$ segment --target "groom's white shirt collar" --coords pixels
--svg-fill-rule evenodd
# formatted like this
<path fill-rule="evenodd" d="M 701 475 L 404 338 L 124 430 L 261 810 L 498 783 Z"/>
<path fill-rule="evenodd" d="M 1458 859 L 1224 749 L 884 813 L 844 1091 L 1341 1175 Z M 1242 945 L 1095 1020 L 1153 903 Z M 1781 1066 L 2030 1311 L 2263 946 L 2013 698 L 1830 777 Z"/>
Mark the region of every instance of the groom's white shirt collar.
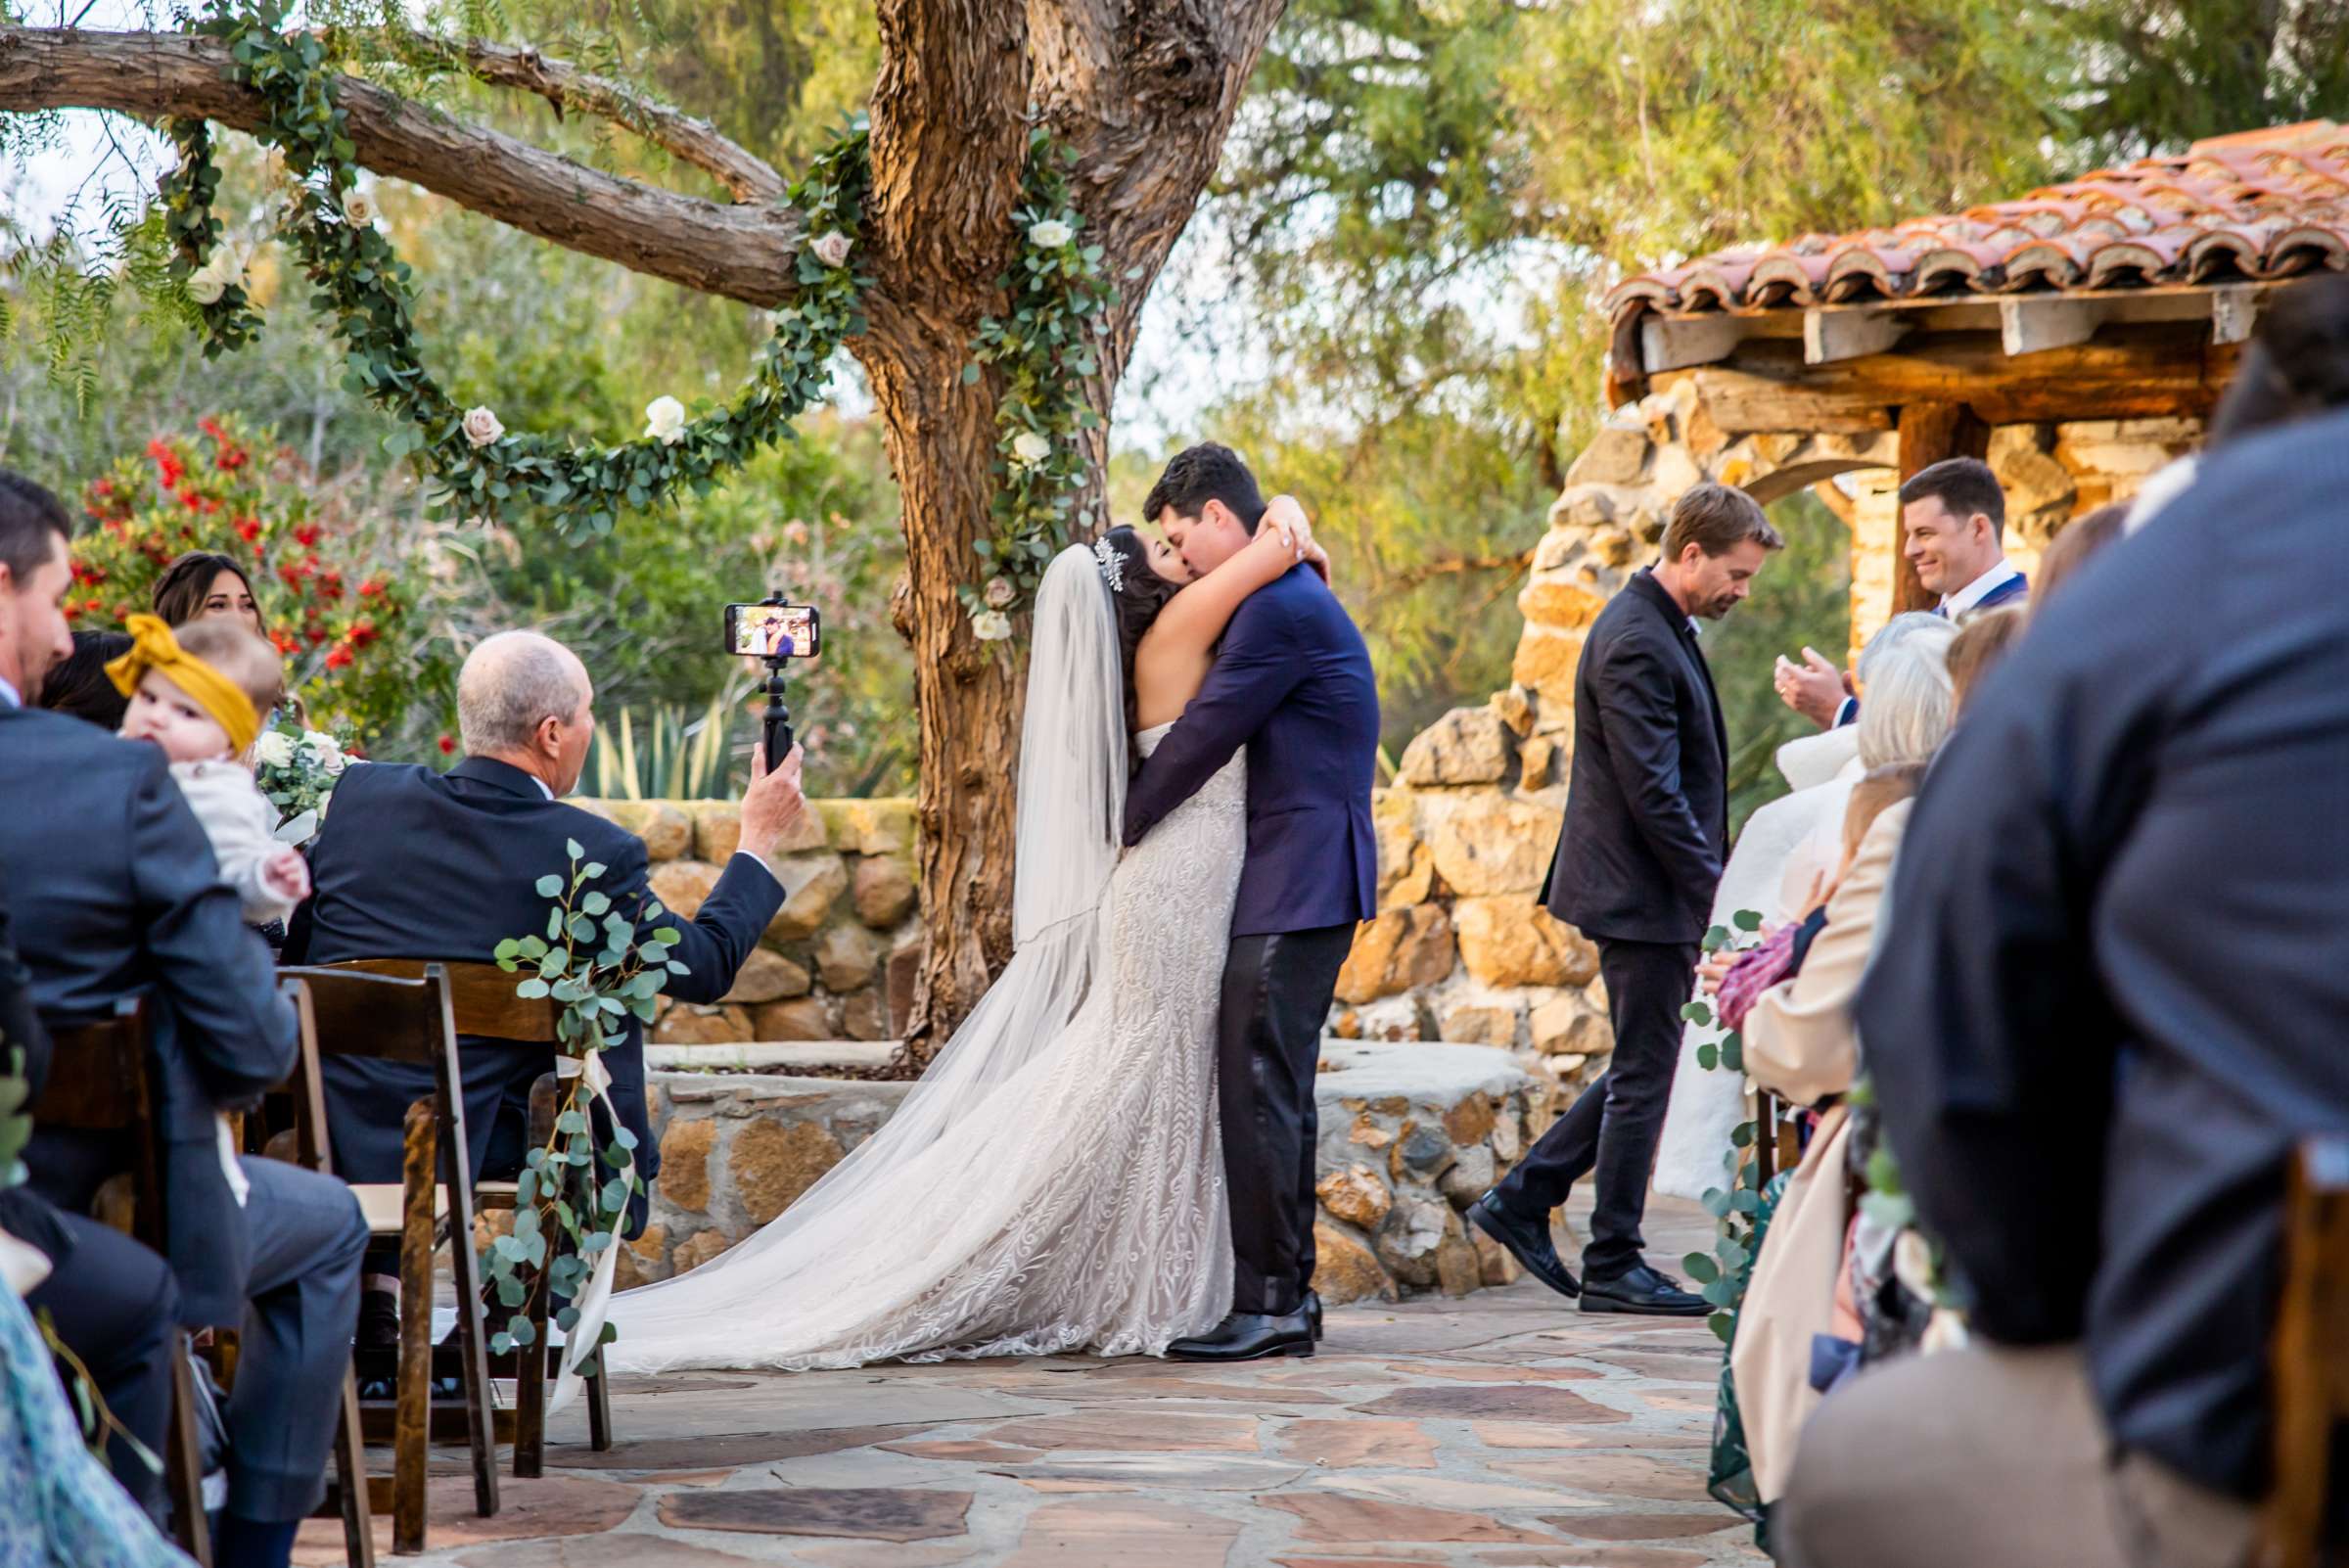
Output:
<path fill-rule="evenodd" d="M 1940 608 L 1944 617 L 1953 620 L 1977 606 L 1982 599 L 2007 581 L 2022 575 L 2003 556 L 1994 566 L 1954 594 L 1944 596 Z"/>
<path fill-rule="evenodd" d="M 22 696 L 13 683 L 4 676 L 0 676 L 0 707 L 17 708 L 23 706 Z"/>

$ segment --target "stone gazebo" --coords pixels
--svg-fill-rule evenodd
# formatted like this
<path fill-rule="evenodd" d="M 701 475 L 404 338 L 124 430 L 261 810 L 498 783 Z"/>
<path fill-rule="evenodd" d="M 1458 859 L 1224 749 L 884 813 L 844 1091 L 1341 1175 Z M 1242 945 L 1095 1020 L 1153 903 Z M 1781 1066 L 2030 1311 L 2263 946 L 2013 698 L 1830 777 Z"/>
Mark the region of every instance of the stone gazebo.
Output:
<path fill-rule="evenodd" d="M 1613 412 L 1571 469 L 1518 603 L 1526 619 L 1509 687 L 1482 707 L 1454 710 L 1413 742 L 1379 808 L 1382 914 L 1359 941 L 1341 984 L 1342 1033 L 1477 1041 L 1538 1052 L 1560 1083 L 1576 1083 L 1611 1045 L 1590 945 L 1531 905 L 1559 826 L 1572 732 L 1572 684 L 1586 629 L 1609 596 L 1651 555 L 1674 498 L 1704 479 L 1738 484 L 1766 503 L 1810 486 L 1852 530 L 1852 639 L 1862 642 L 1895 611 L 1929 603 L 1898 547 L 1896 489 L 1901 478 L 1956 454 L 1988 458 L 2008 489 L 2008 552 L 2028 571 L 2048 539 L 2075 515 L 2132 494 L 2151 472 L 2195 445 L 2269 291 L 2311 269 L 2349 269 L 2349 128 L 2318 121 L 2225 137 L 2004 202 L 1864 232 L 1727 250 L 1626 281 L 1606 298 L 1613 325 L 1605 385 Z"/>

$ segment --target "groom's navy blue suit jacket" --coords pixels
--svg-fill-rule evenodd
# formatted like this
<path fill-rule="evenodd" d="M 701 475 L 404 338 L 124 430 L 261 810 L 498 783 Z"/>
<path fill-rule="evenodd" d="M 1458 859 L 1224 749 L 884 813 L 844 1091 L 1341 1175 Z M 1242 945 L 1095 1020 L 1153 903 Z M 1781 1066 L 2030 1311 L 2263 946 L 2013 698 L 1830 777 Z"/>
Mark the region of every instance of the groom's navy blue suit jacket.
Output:
<path fill-rule="evenodd" d="M 290 929 L 284 962 L 322 964 L 371 957 L 488 961 L 500 940 L 543 934 L 550 902 L 533 889 L 538 877 L 569 873 L 568 840 L 608 868 L 596 884 L 621 910 L 633 910 L 649 893 L 645 847 L 635 835 L 576 806 L 548 799 L 530 775 L 492 759 L 469 758 L 443 776 L 420 765 L 357 764 L 343 776 L 311 858 L 315 889 Z M 322 1067 L 337 1171 L 354 1181 L 397 1181 L 405 1108 L 432 1088 L 429 1070 L 410 1064 L 336 1057 Z M 773 874 L 737 854 L 691 921 L 677 920 L 682 939 L 673 951 L 689 973 L 671 978 L 667 993 L 684 1002 L 714 1003 L 725 992 L 784 899 Z M 553 1065 L 552 1045 L 467 1036 L 459 1039 L 469 1149 L 476 1175 L 506 1176 L 522 1156 L 530 1085 Z M 604 1053 L 622 1122 L 638 1135 L 637 1166 L 649 1182 L 660 1161 L 647 1130 L 640 1032 L 630 1020 L 626 1040 Z"/>
<path fill-rule="evenodd" d="M 1366 646 L 1338 600 L 1311 568 L 1301 565 L 1251 596 L 1233 616 L 1206 683 L 1131 782 L 1127 796 L 1124 842 L 1130 847 L 1219 771 L 1244 744 L 1248 749 L 1247 856 L 1231 926 L 1234 938 L 1313 930 L 1368 920 L 1376 914 L 1376 857 L 1370 807 L 1379 731 L 1378 700 Z"/>

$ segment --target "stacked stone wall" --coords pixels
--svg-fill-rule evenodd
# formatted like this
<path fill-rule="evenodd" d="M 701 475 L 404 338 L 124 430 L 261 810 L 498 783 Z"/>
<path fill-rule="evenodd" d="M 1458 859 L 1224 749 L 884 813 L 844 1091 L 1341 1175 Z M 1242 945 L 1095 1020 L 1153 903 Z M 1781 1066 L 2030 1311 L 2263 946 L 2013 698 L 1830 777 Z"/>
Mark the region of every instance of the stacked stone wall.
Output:
<path fill-rule="evenodd" d="M 1340 985 L 1338 1033 L 1369 1038 L 1475 1041 L 1512 1048 L 1565 1092 L 1595 1076 L 1613 1046 L 1591 944 L 1535 907 L 1560 829 L 1573 741 L 1574 678 L 1589 624 L 1635 570 L 1653 559 L 1674 500 L 1700 481 L 1738 484 L 1767 504 L 1808 486 L 1852 530 L 1852 630 L 1854 651 L 1891 616 L 1898 543 L 1897 438 L 1888 409 L 1882 428 L 1825 433 L 1727 431 L 1710 417 L 1693 377 L 1682 377 L 1613 413 L 1572 466 L 1517 603 L 1525 621 L 1508 686 L 1482 706 L 1454 709 L 1412 741 L 1375 809 L 1380 851 L 1380 914 L 1360 936 Z M 2181 418 L 1999 427 L 1988 455 L 2008 494 L 2008 554 L 2028 573 L 2055 531 L 2076 515 L 2134 495 L 2150 474 L 2199 441 L 2200 423 Z"/>
<path fill-rule="evenodd" d="M 777 850 L 776 868 L 801 887 L 771 923 L 727 996 L 714 1006 L 689 1005 L 665 999 L 650 1038 L 655 1043 L 687 1046 L 762 1041 L 883 1040 L 900 1038 L 910 1004 L 922 939 L 915 877 L 915 820 L 912 801 L 818 801 Z M 699 910 L 740 842 L 739 807 L 733 802 L 580 801 L 575 803 L 634 832 L 646 845 L 653 892 L 667 906 L 689 918 Z"/>

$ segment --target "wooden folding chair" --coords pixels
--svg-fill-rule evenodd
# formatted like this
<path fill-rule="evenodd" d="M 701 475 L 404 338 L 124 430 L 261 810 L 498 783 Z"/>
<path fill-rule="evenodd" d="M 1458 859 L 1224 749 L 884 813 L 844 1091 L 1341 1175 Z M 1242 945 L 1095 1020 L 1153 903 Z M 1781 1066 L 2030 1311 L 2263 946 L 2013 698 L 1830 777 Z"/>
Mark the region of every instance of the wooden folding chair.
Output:
<path fill-rule="evenodd" d="M 2314 1568 L 2326 1561 L 2327 1510 L 2349 1508 L 2349 1501 L 2328 1496 L 2337 1443 L 2349 1418 L 2349 1136 L 2310 1138 L 2296 1151 L 2286 1191 L 2284 1286 L 2271 1348 L 2276 1454 L 2274 1487 L 2265 1508 L 2262 1531 L 2271 1568 Z"/>
<path fill-rule="evenodd" d="M 560 1005 L 549 998 L 528 999 L 516 995 L 517 976 L 488 963 L 409 959 L 366 959 L 326 966 L 333 970 L 415 980 L 431 966 L 445 976 L 458 1035 L 546 1044 L 551 1056 L 557 1048 Z M 518 1479 L 543 1475 L 546 1393 L 552 1376 L 547 1273 L 541 1269 L 526 1310 L 535 1331 L 532 1344 L 491 1359 L 492 1375 L 515 1377 L 515 1408 L 493 1411 L 497 1440 L 514 1445 L 514 1473 Z M 592 1450 L 603 1453 L 612 1446 L 609 1393 L 600 1365 L 583 1380 Z M 559 1084 L 551 1072 L 532 1086 L 530 1145 L 543 1147 L 553 1134 Z M 477 1206 L 484 1210 L 513 1209 L 518 1185 L 511 1180 L 485 1180 L 476 1187 Z"/>
<path fill-rule="evenodd" d="M 132 1165 L 133 1237 L 162 1256 L 168 1256 L 162 1165 L 163 1132 L 157 1119 L 161 1098 L 154 1080 L 145 998 L 127 998 L 111 1019 L 53 1031 L 56 1049 L 43 1092 L 31 1110 L 36 1125 L 56 1129 L 126 1135 Z M 202 1453 L 196 1424 L 197 1397 L 192 1360 L 182 1335 L 174 1345 L 171 1366 L 172 1406 L 163 1457 L 176 1540 L 189 1555 L 207 1568 L 211 1559 L 207 1516 L 202 1500 Z"/>
<path fill-rule="evenodd" d="M 400 1336 L 390 1433 L 395 1455 L 391 1498 L 394 1555 L 425 1551 L 434 1359 L 431 1330 L 435 1251 L 442 1238 L 449 1240 L 466 1433 L 471 1447 L 478 1513 L 486 1517 L 498 1511 L 495 1440 L 474 1234 L 474 1200 L 454 1018 L 445 977 L 438 965 L 428 965 L 414 981 L 332 967 L 281 969 L 281 979 L 302 983 L 316 1056 L 403 1061 L 431 1066 L 435 1089 L 405 1112 L 402 1181 L 352 1184 L 373 1235 L 401 1242 Z M 362 1428 L 376 1410 L 361 1406 Z"/>

